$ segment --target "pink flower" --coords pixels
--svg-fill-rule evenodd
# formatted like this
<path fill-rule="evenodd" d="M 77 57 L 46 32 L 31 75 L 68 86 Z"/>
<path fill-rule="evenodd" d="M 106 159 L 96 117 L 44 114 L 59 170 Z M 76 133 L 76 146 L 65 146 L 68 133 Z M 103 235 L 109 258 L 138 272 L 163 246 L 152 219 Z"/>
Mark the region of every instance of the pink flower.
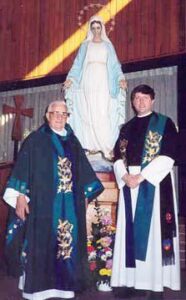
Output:
<path fill-rule="evenodd" d="M 108 259 L 106 262 L 106 268 L 108 269 L 112 269 L 112 259 Z"/>
<path fill-rule="evenodd" d="M 101 218 L 101 221 L 103 225 L 111 225 L 112 223 L 112 221 L 111 216 L 103 216 L 105 217 Z"/>
<path fill-rule="evenodd" d="M 104 247 L 109 247 L 112 241 L 112 239 L 108 236 L 104 236 L 106 237 L 102 237 L 100 240 L 100 244 Z"/>

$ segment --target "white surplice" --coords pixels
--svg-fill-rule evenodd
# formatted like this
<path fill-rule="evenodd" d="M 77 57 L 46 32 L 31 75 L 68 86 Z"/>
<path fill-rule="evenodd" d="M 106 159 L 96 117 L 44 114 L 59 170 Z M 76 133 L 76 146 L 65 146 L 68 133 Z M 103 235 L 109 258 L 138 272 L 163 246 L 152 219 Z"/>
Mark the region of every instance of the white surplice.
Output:
<path fill-rule="evenodd" d="M 148 181 L 155 186 L 155 194 L 148 244 L 146 261 L 142 261 L 136 260 L 136 268 L 126 268 L 125 263 L 125 248 L 126 250 L 125 239 L 126 226 L 125 223 L 125 209 L 123 191 L 124 182 L 122 178 L 127 171 L 121 159 L 117 160 L 114 165 L 114 171 L 120 192 L 118 208 L 117 228 L 113 261 L 113 267 L 111 281 L 111 286 L 116 287 L 124 286 L 139 289 L 157 291 L 163 291 L 163 287 L 167 287 L 174 290 L 180 290 L 180 271 L 179 248 L 179 235 L 178 230 L 177 207 L 176 196 L 174 186 L 174 179 L 172 170 L 174 162 L 170 157 L 164 156 L 158 156 L 145 167 L 141 172 L 142 176 Z M 175 264 L 163 266 L 162 261 L 161 233 L 160 214 L 160 183 L 168 173 L 170 173 L 172 182 L 175 214 L 177 231 L 176 236 L 173 240 L 175 256 Z M 139 187 L 131 190 L 132 206 L 133 218 L 134 215 Z M 128 168 L 131 174 L 140 174 L 140 166 L 135 167 L 133 166 Z"/>

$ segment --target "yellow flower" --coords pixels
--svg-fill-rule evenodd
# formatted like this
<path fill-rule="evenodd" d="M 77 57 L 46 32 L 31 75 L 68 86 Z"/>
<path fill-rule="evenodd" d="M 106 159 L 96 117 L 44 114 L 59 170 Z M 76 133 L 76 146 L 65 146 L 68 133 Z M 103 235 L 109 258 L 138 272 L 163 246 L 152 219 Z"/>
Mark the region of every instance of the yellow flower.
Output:
<path fill-rule="evenodd" d="M 111 230 L 115 232 L 116 231 L 116 227 L 115 226 L 111 226 Z"/>
<path fill-rule="evenodd" d="M 99 274 L 102 276 L 111 276 L 111 271 L 112 273 L 111 269 L 109 269 L 103 268 L 99 270 Z"/>
<path fill-rule="evenodd" d="M 107 275 L 107 270 L 108 269 L 104 268 L 99 270 L 99 274 L 102 276 Z"/>
<path fill-rule="evenodd" d="M 107 276 L 111 276 L 112 270 L 111 269 L 107 269 Z"/>

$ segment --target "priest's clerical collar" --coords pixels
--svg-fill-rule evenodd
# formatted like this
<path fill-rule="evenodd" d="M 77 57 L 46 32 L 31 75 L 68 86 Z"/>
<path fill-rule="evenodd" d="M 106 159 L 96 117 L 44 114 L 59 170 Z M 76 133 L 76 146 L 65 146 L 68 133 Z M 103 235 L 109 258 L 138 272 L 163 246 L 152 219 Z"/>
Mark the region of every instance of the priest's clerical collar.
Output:
<path fill-rule="evenodd" d="M 63 129 L 58 131 L 52 128 L 51 128 L 55 133 L 61 136 L 66 136 L 67 135 L 67 131 L 64 127 Z"/>
<path fill-rule="evenodd" d="M 138 115 L 136 116 L 140 118 L 145 117 L 149 115 L 152 114 L 152 111 L 149 112 L 143 115 Z"/>

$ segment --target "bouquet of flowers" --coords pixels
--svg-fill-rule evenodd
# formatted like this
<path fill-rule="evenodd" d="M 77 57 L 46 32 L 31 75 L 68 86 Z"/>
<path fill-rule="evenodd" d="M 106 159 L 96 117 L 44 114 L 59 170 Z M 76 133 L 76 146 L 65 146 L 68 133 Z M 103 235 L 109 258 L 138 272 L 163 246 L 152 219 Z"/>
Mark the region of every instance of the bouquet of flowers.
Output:
<path fill-rule="evenodd" d="M 105 208 L 101 208 L 98 204 L 97 199 L 95 203 L 95 208 L 97 216 L 97 223 L 92 223 L 92 231 L 90 236 L 88 236 L 87 246 L 88 252 L 88 258 L 90 271 L 92 272 L 95 281 L 97 285 L 102 284 L 109 284 L 112 270 L 113 247 L 114 245 L 115 233 L 116 229 L 112 222 L 112 219 L 109 210 Z"/>

